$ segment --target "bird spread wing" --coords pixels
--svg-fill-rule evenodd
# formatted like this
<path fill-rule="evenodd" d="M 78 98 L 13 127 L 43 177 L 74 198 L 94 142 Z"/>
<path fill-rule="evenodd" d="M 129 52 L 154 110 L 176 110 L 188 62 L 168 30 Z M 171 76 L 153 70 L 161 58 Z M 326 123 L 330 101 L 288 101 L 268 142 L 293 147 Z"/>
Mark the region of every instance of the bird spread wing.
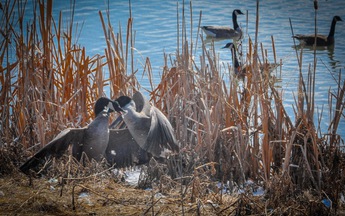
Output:
<path fill-rule="evenodd" d="M 148 134 L 147 139 L 144 146 L 144 149 L 152 154 L 157 157 L 165 157 L 164 154 L 167 150 L 173 152 L 178 152 L 179 148 L 178 144 L 174 135 L 174 131 L 170 123 L 164 114 L 157 108 L 152 106 L 150 116 L 151 114 L 151 123 L 150 130 Z"/>
<path fill-rule="evenodd" d="M 149 102 L 146 98 L 142 93 L 138 91 L 138 92 L 135 93 L 132 98 L 134 101 L 136 105 L 136 111 L 138 112 L 142 112 L 149 116 L 150 112 L 151 106 Z"/>
<path fill-rule="evenodd" d="M 150 160 L 150 155 L 139 146 L 133 138 L 131 134 L 127 128 L 125 129 L 110 130 L 109 137 L 109 141 L 108 146 L 106 150 L 106 157 L 108 161 L 112 166 L 114 163 L 117 168 L 126 167 L 136 164 L 137 165 L 146 163 Z"/>
<path fill-rule="evenodd" d="M 23 164 L 20 168 L 21 171 L 27 174 L 30 169 L 36 168 L 45 161 L 48 157 L 52 156 L 57 157 L 61 157 L 68 148 L 70 144 L 77 145 L 82 142 L 85 130 L 84 128 L 72 128 L 74 129 L 69 128 L 64 130 L 60 133 L 50 142 L 41 149 L 33 156 Z"/>

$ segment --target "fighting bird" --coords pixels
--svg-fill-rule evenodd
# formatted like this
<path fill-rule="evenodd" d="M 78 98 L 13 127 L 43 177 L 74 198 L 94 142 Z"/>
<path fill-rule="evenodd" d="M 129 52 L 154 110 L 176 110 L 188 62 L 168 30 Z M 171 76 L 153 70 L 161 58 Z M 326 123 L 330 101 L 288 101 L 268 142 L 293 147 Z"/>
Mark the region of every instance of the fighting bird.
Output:
<path fill-rule="evenodd" d="M 110 106 L 109 108 L 122 113 L 122 117 L 127 127 L 134 139 L 140 147 L 149 153 L 156 157 L 165 158 L 171 153 L 175 153 L 179 151 L 179 145 L 175 137 L 173 128 L 166 116 L 157 108 L 153 106 L 151 106 L 149 102 L 140 92 L 136 92 L 133 96 L 133 98 L 140 98 L 140 100 L 144 101 L 143 105 L 142 110 L 138 112 L 136 108 L 136 101 L 131 98 L 127 96 L 121 96 L 113 101 L 113 107 Z"/>
<path fill-rule="evenodd" d="M 70 145 L 72 145 L 72 155 L 80 162 L 83 153 L 91 160 L 92 159 L 99 161 L 105 157 L 110 165 L 115 165 L 115 167 L 125 167 L 133 165 L 137 165 L 147 163 L 151 157 L 151 155 L 145 151 L 136 143 L 128 129 L 109 129 L 108 127 L 109 113 L 115 111 L 108 108 L 110 103 L 112 108 L 112 102 L 109 98 L 101 97 L 96 102 L 94 107 L 95 119 L 87 126 L 83 128 L 68 128 L 64 130 L 23 164 L 20 168 L 21 171 L 28 174 L 30 169 L 36 170 L 38 166 L 42 164 L 50 157 L 61 157 L 67 150 Z M 136 102 L 140 105 L 144 102 L 139 100 Z"/>
<path fill-rule="evenodd" d="M 237 22 L 237 15 L 241 15 L 245 14 L 240 11 L 242 10 L 236 9 L 235 9 L 232 14 L 233 25 L 233 29 L 227 26 L 203 26 L 201 27 L 207 36 L 207 37 L 224 38 L 229 39 L 238 40 L 242 38 L 242 31 L 240 27 Z"/>
<path fill-rule="evenodd" d="M 334 16 L 332 20 L 331 26 L 330 29 L 328 36 L 324 35 L 319 35 L 321 34 L 316 35 L 316 46 L 328 46 L 333 45 L 335 40 L 334 37 L 335 32 L 335 28 L 337 21 L 341 21 L 343 20 L 339 17 L 341 16 Z M 293 38 L 295 38 L 300 41 L 301 44 L 304 45 L 309 46 L 313 46 L 315 42 L 315 34 L 305 35 L 301 34 L 298 34 L 293 36 Z"/>

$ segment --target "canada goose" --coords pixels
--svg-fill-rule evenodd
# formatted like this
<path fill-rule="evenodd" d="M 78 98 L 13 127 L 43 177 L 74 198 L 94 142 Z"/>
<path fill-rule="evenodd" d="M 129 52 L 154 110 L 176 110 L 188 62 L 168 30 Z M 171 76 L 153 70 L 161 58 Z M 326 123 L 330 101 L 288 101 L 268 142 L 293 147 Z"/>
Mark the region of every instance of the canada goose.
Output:
<path fill-rule="evenodd" d="M 221 49 L 228 48 L 231 50 L 233 63 L 234 71 L 235 75 L 239 78 L 244 79 L 244 76 L 245 78 L 247 72 L 247 68 L 249 68 L 252 66 L 248 65 L 241 65 L 237 58 L 236 49 L 235 45 L 233 43 L 229 42 Z M 261 72 L 268 70 L 269 74 L 271 72 L 278 67 L 282 65 L 279 63 L 264 63 L 259 66 Z"/>
<path fill-rule="evenodd" d="M 94 110 L 96 117 L 87 127 L 81 128 L 70 128 L 66 129 L 56 136 L 54 139 L 41 149 L 32 157 L 23 164 L 20 168 L 21 172 L 28 174 L 29 169 L 34 169 L 45 161 L 45 159 L 51 156 L 57 157 L 61 157 L 71 144 L 72 146 L 72 155 L 79 161 L 81 158 L 83 151 L 89 159 L 100 161 L 104 156 L 111 165 L 115 164 L 116 168 L 125 167 L 136 164 L 137 165 L 145 163 L 149 161 L 150 155 L 139 147 L 131 135 L 128 129 L 108 129 L 108 121 L 109 113 L 114 111 L 110 109 L 107 111 L 110 99 L 103 97 L 97 100 L 94 107 Z"/>
<path fill-rule="evenodd" d="M 41 149 L 32 157 L 21 166 L 19 169 L 25 173 L 30 169 L 35 167 L 45 160 L 45 158 L 52 155 L 52 156 L 61 157 L 68 148 L 71 143 L 72 145 L 72 155 L 79 161 L 81 158 L 83 151 L 89 158 L 93 158 L 96 160 L 100 160 L 101 156 L 105 154 L 109 139 L 108 120 L 108 112 L 113 112 L 113 110 L 106 111 L 106 109 L 110 100 L 107 98 L 102 97 L 97 100 L 95 104 L 94 109 L 96 117 L 87 127 L 81 128 L 68 128 L 64 130 L 54 138 L 54 139 Z"/>
<path fill-rule="evenodd" d="M 113 107 L 109 108 L 122 113 L 122 117 L 128 129 L 139 146 L 143 149 L 151 154 L 156 157 L 161 157 L 165 158 L 167 155 L 167 153 L 178 152 L 179 150 L 179 146 L 176 140 L 173 129 L 170 123 L 164 114 L 160 110 L 155 107 L 150 105 L 148 100 L 146 100 L 144 96 L 140 92 L 136 92 L 133 96 L 133 98 L 141 98 L 144 102 L 142 110 L 139 113 L 136 109 L 136 104 L 134 100 L 127 96 L 121 96 L 113 101 Z"/>
<path fill-rule="evenodd" d="M 201 27 L 208 37 L 223 38 L 237 40 L 241 39 L 242 35 L 242 31 L 237 22 L 237 15 L 241 15 L 245 14 L 240 11 L 242 10 L 236 9 L 235 9 L 232 14 L 233 25 L 233 29 L 227 26 L 203 26 Z"/>
<path fill-rule="evenodd" d="M 132 136 L 128 128 L 124 128 L 125 125 L 121 126 L 120 129 L 116 129 L 116 126 L 122 122 L 123 120 L 121 114 L 110 126 L 110 134 L 108 147 L 106 151 L 106 155 L 107 161 L 111 164 L 116 164 L 116 167 L 127 167 L 133 165 L 139 165 L 147 163 L 151 159 L 152 155 L 139 146 Z M 132 97 L 135 103 L 136 111 L 140 112 L 149 110 L 149 103 L 145 99 L 141 93 L 135 93 Z M 125 111 L 119 108 L 115 111 L 120 112 Z"/>
<path fill-rule="evenodd" d="M 235 75 L 240 76 L 238 77 L 244 78 L 246 72 L 244 67 L 243 69 L 237 58 L 236 49 L 235 45 L 233 43 L 229 42 L 223 47 L 222 48 L 222 49 L 229 48 L 231 51 L 234 70 Z"/>
<path fill-rule="evenodd" d="M 342 19 L 338 16 L 334 16 L 331 25 L 330 30 L 328 36 L 322 35 L 317 35 L 317 42 L 316 46 L 329 46 L 334 44 L 334 38 L 335 28 L 337 21 L 342 21 Z M 313 46 L 315 41 L 315 34 L 306 35 L 300 34 L 298 34 L 294 36 L 293 37 L 299 40 L 301 44 L 308 46 Z"/>

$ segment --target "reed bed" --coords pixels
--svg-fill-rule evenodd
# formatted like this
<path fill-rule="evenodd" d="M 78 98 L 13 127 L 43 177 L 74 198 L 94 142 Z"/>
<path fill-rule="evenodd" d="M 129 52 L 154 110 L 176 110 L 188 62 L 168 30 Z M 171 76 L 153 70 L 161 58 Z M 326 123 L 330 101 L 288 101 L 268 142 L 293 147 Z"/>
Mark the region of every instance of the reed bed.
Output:
<path fill-rule="evenodd" d="M 314 92 L 315 74 L 311 72 L 306 79 L 301 74 L 294 107 L 296 121 L 292 122 L 282 103 L 282 90 L 274 86 L 274 76 L 267 67 L 268 52 L 258 41 L 259 4 L 257 0 L 257 26 L 255 38 L 248 38 L 245 51 L 240 45 L 241 60 L 245 63 L 246 76 L 242 80 L 233 75 L 232 64 L 220 64 L 214 47 L 207 49 L 201 34 L 193 36 L 193 19 L 189 20 L 191 32 L 187 32 L 184 3 L 182 15 L 178 14 L 178 46 L 175 56 L 164 55 L 165 62 L 160 81 L 156 86 L 153 82 L 150 59 L 148 57 L 143 68 L 134 68 L 132 17 L 127 18 L 126 39 L 122 39 L 122 32 L 115 33 L 107 15 L 99 13 L 107 47 L 102 54 L 91 57 L 87 56 L 85 48 L 73 43 L 76 29 L 72 23 L 63 22 L 61 13 L 57 21 L 52 16 L 52 1 L 34 1 L 35 11 L 31 24 L 23 23 L 26 1 L 6 1 L 2 3 L 0 61 L 1 102 L 0 111 L 1 154 L 3 163 L 0 168 L 2 178 L 15 171 L 23 161 L 52 139 L 58 132 L 68 127 L 84 127 L 93 119 L 92 107 L 95 100 L 105 94 L 105 88 L 109 89 L 109 97 L 113 98 L 142 89 L 136 78 L 139 70 L 150 79 L 152 88 L 148 90 L 152 103 L 166 114 L 174 126 L 181 148 L 180 154 L 169 161 L 166 167 L 159 172 L 151 167 L 146 172 L 150 187 L 158 179 L 156 190 L 175 198 L 168 203 L 178 203 L 181 208 L 165 210 L 161 206 L 158 212 L 176 214 L 245 214 L 249 213 L 284 214 L 336 213 L 344 207 L 339 198 L 345 193 L 344 180 L 345 155 L 341 148 L 342 140 L 337 131 L 344 107 L 345 82 L 338 77 L 338 87 L 329 91 L 329 102 L 332 119 L 327 133 L 318 133 L 314 119 Z M 214 185 L 218 181 L 232 193 L 244 188 L 245 192 L 230 198 Z M 261 186 L 266 190 L 265 201 L 252 196 L 254 188 Z M 152 196 L 152 206 L 144 212 L 154 214 L 158 204 Z M 326 198 L 333 203 L 328 209 L 320 201 Z M 198 42 L 201 44 L 202 54 L 194 57 Z M 65 165 L 59 165 L 56 169 L 64 172 Z M 248 180 L 255 182 L 255 186 L 248 187 Z M 272 36 L 273 53 L 275 61 L 274 40 Z M 80 172 L 68 170 L 72 176 Z M 192 203 L 189 208 L 184 209 L 185 203 Z M 302 59 L 302 50 L 299 56 L 301 69 Z M 215 208 L 213 203 L 218 203 L 220 207 Z M 60 176 L 55 171 L 51 176 Z M 69 18 L 73 21 L 73 12 Z M 214 206 L 208 210 L 207 205 Z M 104 73 L 105 67 L 109 73 Z M 99 182 L 94 176 L 94 181 Z"/>

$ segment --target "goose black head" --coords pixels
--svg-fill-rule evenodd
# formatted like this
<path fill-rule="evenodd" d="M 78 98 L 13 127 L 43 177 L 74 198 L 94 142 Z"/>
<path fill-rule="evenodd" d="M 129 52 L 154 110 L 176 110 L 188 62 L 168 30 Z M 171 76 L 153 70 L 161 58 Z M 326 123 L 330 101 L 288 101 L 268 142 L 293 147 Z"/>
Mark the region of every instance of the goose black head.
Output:
<path fill-rule="evenodd" d="M 336 21 L 343 21 L 340 16 L 334 16 L 333 20 L 334 19 Z"/>
<path fill-rule="evenodd" d="M 130 103 L 132 100 L 130 97 L 126 96 L 121 96 L 115 100 L 119 105 L 121 107 L 123 107 Z"/>
<path fill-rule="evenodd" d="M 95 116 L 96 116 L 102 112 L 103 110 L 107 110 L 108 113 L 110 113 L 114 111 L 115 110 L 109 109 L 111 107 L 109 107 L 112 101 L 108 98 L 104 97 L 102 97 L 96 100 L 98 101 L 95 102 L 94 109 Z"/>
<path fill-rule="evenodd" d="M 237 9 L 236 8 L 233 12 L 233 14 L 238 15 L 244 15 L 244 14 L 241 10 Z"/>
<path fill-rule="evenodd" d="M 230 42 L 228 43 L 223 47 L 222 48 L 222 49 L 227 48 L 232 49 L 234 46 L 234 44 Z"/>
<path fill-rule="evenodd" d="M 123 107 L 124 107 L 132 101 L 132 99 L 130 97 L 126 96 L 120 96 L 120 97 L 113 101 L 112 102 L 112 107 L 109 107 L 115 111 L 120 112 L 118 113 L 125 112 L 122 108 Z"/>

